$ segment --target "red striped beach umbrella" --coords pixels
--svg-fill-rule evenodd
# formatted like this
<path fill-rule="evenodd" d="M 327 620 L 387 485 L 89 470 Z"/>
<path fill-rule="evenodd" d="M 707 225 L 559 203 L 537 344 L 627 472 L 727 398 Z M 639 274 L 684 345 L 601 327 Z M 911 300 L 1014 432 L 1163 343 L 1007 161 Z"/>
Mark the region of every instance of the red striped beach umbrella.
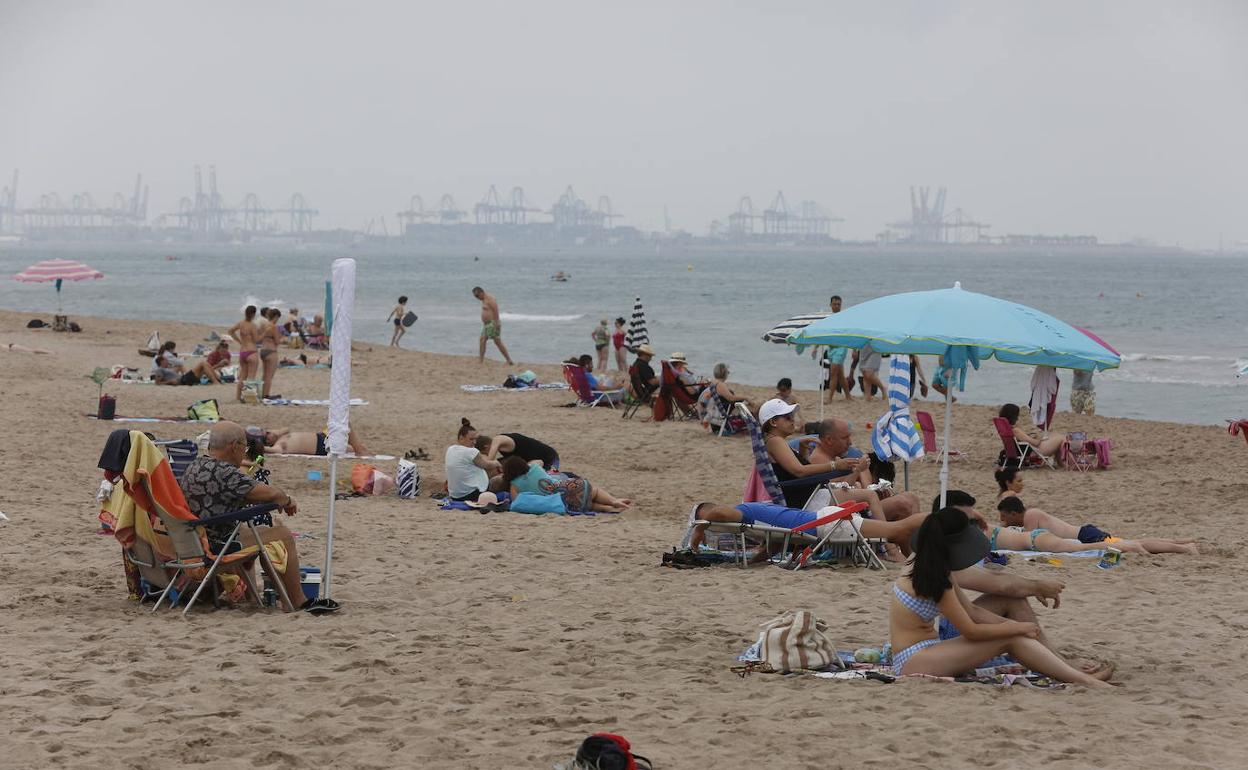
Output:
<path fill-rule="evenodd" d="M 58 313 L 61 313 L 61 297 L 60 293 L 63 281 L 67 280 L 74 281 L 103 278 L 103 273 L 82 263 L 71 260 L 59 259 L 52 259 L 39 262 L 14 275 L 14 279 L 23 282 L 34 282 L 41 283 L 55 281 L 58 303 Z"/>

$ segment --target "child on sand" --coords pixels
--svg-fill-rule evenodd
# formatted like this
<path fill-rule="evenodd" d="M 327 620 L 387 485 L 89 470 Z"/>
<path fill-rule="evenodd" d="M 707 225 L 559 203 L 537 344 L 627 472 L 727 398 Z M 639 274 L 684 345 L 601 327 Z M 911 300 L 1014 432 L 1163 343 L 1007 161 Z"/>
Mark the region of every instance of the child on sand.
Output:
<path fill-rule="evenodd" d="M 387 318 L 387 322 L 393 319 L 394 329 L 390 345 L 392 347 L 399 347 L 399 341 L 406 332 L 406 327 L 404 327 L 402 321 L 407 312 L 406 308 L 407 296 L 399 296 L 398 303 Z"/>

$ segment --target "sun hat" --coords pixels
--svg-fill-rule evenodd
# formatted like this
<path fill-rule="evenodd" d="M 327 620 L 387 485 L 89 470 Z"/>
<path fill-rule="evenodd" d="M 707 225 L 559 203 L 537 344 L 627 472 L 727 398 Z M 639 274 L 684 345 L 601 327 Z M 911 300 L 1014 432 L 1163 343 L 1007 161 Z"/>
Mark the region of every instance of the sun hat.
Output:
<path fill-rule="evenodd" d="M 636 347 L 636 353 L 648 355 L 653 356 L 654 352 L 653 348 L 647 344 L 643 344 Z"/>
<path fill-rule="evenodd" d="M 673 352 L 669 357 L 668 361 L 674 362 L 687 363 L 685 355 L 681 352 Z"/>
<path fill-rule="evenodd" d="M 790 414 L 798 408 L 797 405 L 787 403 L 781 399 L 776 398 L 766 401 L 760 409 L 759 416 L 759 422 L 764 425 L 774 418 L 785 415 Z"/>
<path fill-rule="evenodd" d="M 477 500 L 473 501 L 465 501 L 466 505 L 471 507 L 480 509 L 489 506 L 498 504 L 498 499 L 495 493 L 486 491 L 479 494 Z"/>
<path fill-rule="evenodd" d="M 947 507 L 932 515 L 943 537 L 947 549 L 950 569 L 956 571 L 968 568 L 978 563 L 988 555 L 990 548 L 988 539 L 980 529 L 974 525 L 964 511 L 953 507 Z M 919 535 L 923 527 L 913 533 L 910 540 L 912 550 L 917 550 Z"/>

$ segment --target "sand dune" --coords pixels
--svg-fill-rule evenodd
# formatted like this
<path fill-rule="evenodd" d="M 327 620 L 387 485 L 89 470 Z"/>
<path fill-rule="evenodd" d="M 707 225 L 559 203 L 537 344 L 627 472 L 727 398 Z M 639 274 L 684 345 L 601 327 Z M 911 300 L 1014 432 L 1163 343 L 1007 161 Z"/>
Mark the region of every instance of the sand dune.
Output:
<path fill-rule="evenodd" d="M 335 616 L 273 615 L 247 610 L 152 615 L 127 600 L 116 541 L 95 535 L 96 459 L 112 425 L 88 420 L 98 389 L 85 375 L 101 364 L 150 365 L 135 352 L 153 327 L 188 351 L 206 327 L 83 317 L 83 334 L 25 330 L 26 314 L 0 313 L 0 341 L 54 349 L 49 357 L 0 350 L 3 419 L 10 431 L 0 458 L 0 507 L 12 520 L 0 525 L 0 609 L 4 610 L 0 673 L 1 765 L 17 767 L 548 767 L 567 758 L 586 734 L 603 729 L 624 734 L 659 767 L 1234 767 L 1243 763 L 1248 598 L 1235 586 L 1243 569 L 1247 446 L 1217 429 L 1058 414 L 1056 426 L 1115 438 L 1115 469 L 1105 473 L 1028 472 L 1028 502 L 1129 535 L 1194 536 L 1215 547 L 1202 556 L 1135 557 L 1115 571 L 1097 571 L 1094 560 L 1066 559 L 1061 567 L 1016 562 L 1012 571 L 1062 578 L 1069 586 L 1060 610 L 1039 610 L 1045 627 L 1071 652 L 1115 660 L 1122 688 L 1112 692 L 1007 690 L 913 680 L 888 685 L 731 674 L 729 667 L 762 622 L 790 607 L 815 609 L 843 647 L 885 641 L 888 574 L 848 568 L 789 573 L 774 568 L 669 570 L 657 567 L 661 553 L 679 540 L 688 507 L 697 500 L 738 501 L 750 460 L 747 440 L 712 438 L 694 425 L 621 420 L 617 411 L 557 408 L 571 400 L 566 392 L 463 394 L 458 384 L 502 381 L 502 364 L 360 345 L 352 390 L 371 405 L 353 410 L 353 425 L 373 451 L 394 454 L 424 446 L 436 460 L 421 465 L 424 492 L 418 500 L 354 499 L 338 504 L 334 593 L 346 608 Z M 438 511 L 427 495 L 442 480 L 441 456 L 463 415 L 486 431 L 518 430 L 555 444 L 567 466 L 637 505 L 625 515 L 575 519 Z M 324 410 L 231 404 L 232 386 L 186 388 L 114 387 L 120 414 L 178 415 L 197 398 L 218 397 L 228 418 L 311 431 L 324 425 Z M 971 456 L 952 468 L 953 483 L 988 501 L 994 488 L 990 468 L 999 447 L 984 407 L 955 406 L 955 445 Z M 304 477 L 320 460 L 274 460 L 274 481 L 299 499 L 302 558 L 316 565 L 323 559 L 327 487 Z M 286 397 L 324 398 L 327 370 L 283 370 L 274 388 Z M 861 426 L 884 408 L 859 402 L 835 410 L 855 422 L 857 444 L 869 442 Z M 911 484 L 926 498 L 936 491 L 936 463 L 918 462 Z M 193 436 L 197 425 L 151 425 L 161 438 Z M 558 380 L 557 367 L 531 365 L 543 379 Z M 803 393 L 808 418 L 818 411 L 814 393 Z M 701 372 L 713 365 L 687 350 Z"/>

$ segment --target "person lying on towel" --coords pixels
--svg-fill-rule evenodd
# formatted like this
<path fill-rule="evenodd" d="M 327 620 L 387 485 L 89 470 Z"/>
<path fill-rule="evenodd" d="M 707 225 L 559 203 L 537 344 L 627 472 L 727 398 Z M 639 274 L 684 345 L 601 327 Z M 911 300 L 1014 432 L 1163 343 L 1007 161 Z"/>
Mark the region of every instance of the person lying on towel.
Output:
<path fill-rule="evenodd" d="M 695 525 L 689 546 L 696 553 L 704 540 L 706 527 L 713 522 L 760 524 L 787 529 L 792 529 L 812 522 L 837 510 L 834 506 L 815 511 L 808 511 L 770 503 L 742 503 L 732 506 L 703 502 L 695 506 L 693 519 L 707 523 Z M 905 552 L 909 552 L 911 534 L 920 526 L 926 515 L 916 515 L 892 522 L 881 519 L 865 519 L 855 512 L 852 516 L 852 524 L 863 537 L 870 539 L 884 539 L 895 544 Z M 752 563 L 759 563 L 770 559 L 783 544 L 777 539 L 772 550 L 762 549 L 753 558 Z M 825 524 L 818 527 L 817 534 L 822 535 L 831 524 Z"/>
<path fill-rule="evenodd" d="M 264 449 L 253 454 L 261 454 L 268 452 L 279 454 L 327 455 L 327 431 L 309 432 L 296 432 L 289 429 L 279 429 L 265 430 L 257 426 L 248 426 L 247 431 L 249 440 L 262 439 Z M 351 452 L 358 456 L 366 456 L 368 452 L 352 428 L 348 435 L 348 445 Z"/>
<path fill-rule="evenodd" d="M 262 483 L 240 471 L 239 467 L 247 458 L 248 444 L 246 432 L 236 423 L 226 421 L 215 424 L 211 429 L 207 452 L 198 456 L 187 468 L 179 482 L 189 510 L 198 518 L 207 518 L 232 512 L 251 505 L 270 502 L 277 503 L 288 516 L 297 513 L 295 501 L 282 489 Z M 283 569 L 280 580 L 297 609 L 303 598 L 298 556 L 293 535 L 282 523 L 275 521 L 272 527 L 256 527 L 262 544 L 279 543 L 284 546 L 285 559 L 275 558 L 279 570 Z M 214 551 L 223 548 L 235 525 L 231 522 L 208 527 L 208 537 Z M 239 532 L 242 548 L 257 545 L 249 529 L 243 527 Z"/>

